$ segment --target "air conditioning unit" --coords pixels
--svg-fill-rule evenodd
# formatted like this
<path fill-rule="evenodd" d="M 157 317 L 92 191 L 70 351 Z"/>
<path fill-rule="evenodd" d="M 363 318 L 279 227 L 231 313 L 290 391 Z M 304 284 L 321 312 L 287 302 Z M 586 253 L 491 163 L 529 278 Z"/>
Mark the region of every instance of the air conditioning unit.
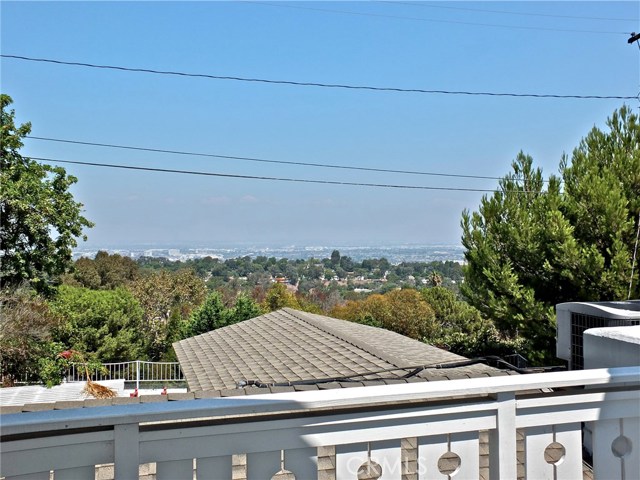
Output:
<path fill-rule="evenodd" d="M 570 370 L 580 370 L 584 368 L 583 345 L 583 334 L 585 330 L 593 328 L 627 326 L 640 325 L 640 300 L 630 300 L 628 301 L 581 302 L 569 302 L 556 305 L 557 321 L 557 357 L 568 361 Z"/>

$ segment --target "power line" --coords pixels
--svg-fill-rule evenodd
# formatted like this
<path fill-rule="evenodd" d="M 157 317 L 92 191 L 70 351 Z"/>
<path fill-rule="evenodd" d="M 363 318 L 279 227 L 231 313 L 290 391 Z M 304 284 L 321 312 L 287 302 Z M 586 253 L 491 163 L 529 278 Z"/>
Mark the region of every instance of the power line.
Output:
<path fill-rule="evenodd" d="M 435 19 L 430 19 L 419 17 L 409 17 L 405 16 L 359 12 L 340 10 L 312 7 L 307 7 L 287 4 L 287 5 L 253 1 L 243 1 L 237 3 L 249 3 L 259 5 L 283 8 L 298 9 L 361 16 L 420 21 L 434 23 L 441 23 L 501 28 L 514 29 L 535 30 L 561 32 L 578 33 L 627 35 L 629 32 L 611 31 L 588 30 L 572 29 L 563 29 L 547 27 L 518 26 L 514 25 L 495 24 Z"/>
<path fill-rule="evenodd" d="M 159 70 L 87 63 L 65 61 L 5 54 L 0 54 L 0 57 L 27 61 L 48 63 L 62 65 L 143 73 L 224 80 L 260 83 L 318 87 L 376 91 L 387 91 L 407 93 L 436 94 L 503 97 L 515 97 L 569 99 L 602 99 L 633 100 L 638 99 L 638 96 L 590 95 L 570 95 L 548 94 L 514 93 L 483 92 L 440 90 L 414 89 L 391 87 L 382 87 L 342 84 L 332 84 L 313 82 L 304 82 L 230 76 L 222 76 L 206 74 Z"/>
<path fill-rule="evenodd" d="M 110 144 L 51 138 L 34 136 L 29 135 L 26 138 L 38 140 L 81 145 L 93 146 L 159 153 L 163 153 L 190 156 L 237 160 L 275 164 L 279 164 L 325 168 L 375 172 L 384 173 L 392 173 L 413 175 L 434 176 L 460 178 L 498 180 L 502 177 L 442 173 L 438 172 L 431 172 L 387 169 L 379 168 L 350 166 L 333 164 L 302 162 L 266 159 L 260 158 L 224 155 L 196 152 L 150 148 L 125 145 Z"/>
<path fill-rule="evenodd" d="M 627 19 L 620 18 L 602 17 L 580 16 L 567 15 L 549 14 L 526 12 L 519 12 L 499 10 L 482 9 L 476 8 L 461 7 L 446 5 L 434 5 L 421 2 L 384 1 L 380 3 L 399 4 L 422 7 L 431 8 L 457 10 L 483 12 L 504 14 L 520 16 L 531 16 L 555 18 L 560 18 L 586 20 L 615 21 L 623 21 L 636 22 L 640 19 L 635 18 Z"/>
<path fill-rule="evenodd" d="M 76 161 L 38 157 L 28 157 L 32 159 L 45 162 L 69 164 L 140 171 L 184 174 L 191 175 L 230 178 L 286 182 L 352 186 L 420 190 L 454 191 L 471 192 L 494 193 L 498 190 L 448 187 L 418 186 L 406 185 L 351 182 L 291 178 L 230 174 L 186 170 L 168 169 L 104 163 Z M 518 191 L 518 193 L 538 193 L 540 192 L 522 191 Z"/>

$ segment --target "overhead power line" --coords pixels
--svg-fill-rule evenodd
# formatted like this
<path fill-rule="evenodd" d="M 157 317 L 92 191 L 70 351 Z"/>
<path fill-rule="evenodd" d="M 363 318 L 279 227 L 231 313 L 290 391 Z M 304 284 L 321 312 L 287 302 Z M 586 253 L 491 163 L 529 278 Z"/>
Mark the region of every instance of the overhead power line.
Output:
<path fill-rule="evenodd" d="M 520 26 L 515 25 L 497 24 L 484 23 L 437 19 L 431 19 L 420 17 L 410 17 L 397 15 L 381 14 L 322 8 L 304 6 L 287 4 L 278 4 L 259 1 L 242 1 L 241 3 L 247 3 L 265 6 L 316 11 L 361 16 L 397 19 L 419 21 L 434 23 L 441 23 L 500 28 L 562 32 L 577 33 L 625 35 L 629 32 L 573 29 L 565 29 L 546 27 Z"/>
<path fill-rule="evenodd" d="M 531 16 L 553 18 L 575 19 L 584 20 L 615 21 L 620 21 L 637 22 L 639 18 L 622 18 L 600 17 L 566 15 L 525 12 L 518 12 L 501 10 L 497 10 L 474 8 L 462 7 L 447 5 L 435 5 L 422 2 L 384 1 L 380 3 L 398 4 L 429 8 L 469 11 L 504 14 L 519 16 Z"/>
<path fill-rule="evenodd" d="M 152 148 L 124 145 L 110 144 L 53 138 L 33 136 L 30 135 L 25 138 L 37 140 L 82 145 L 121 149 L 181 155 L 235 160 L 257 162 L 275 164 L 280 164 L 323 168 L 390 173 L 430 176 L 477 179 L 500 180 L 501 177 L 474 175 L 455 174 L 447 173 L 388 169 L 330 164 L 276 160 L 250 157 L 223 155 L 198 152 L 193 152 Z"/>
<path fill-rule="evenodd" d="M 0 57 L 27 61 L 48 63 L 69 66 L 75 66 L 91 68 L 164 75 L 238 81 L 260 83 L 344 89 L 378 91 L 386 91 L 408 93 L 460 95 L 475 96 L 510 97 L 546 98 L 565 99 L 601 99 L 634 100 L 639 96 L 597 95 L 571 95 L 549 94 L 519 93 L 491 92 L 416 89 L 392 87 L 383 87 L 343 84 L 332 84 L 313 82 L 304 82 L 285 80 L 277 80 L 231 76 L 227 76 L 149 69 L 97 64 L 80 62 L 74 62 L 43 58 L 38 58 L 5 54 L 0 54 Z"/>
<path fill-rule="evenodd" d="M 338 181 L 303 179 L 280 177 L 258 176 L 196 171 L 158 168 L 127 165 L 92 162 L 77 161 L 39 157 L 28 157 L 34 160 L 53 163 L 71 164 L 88 166 L 151 172 L 171 173 L 204 176 L 256 180 L 286 182 L 350 186 L 385 188 L 398 189 L 447 191 L 494 193 L 498 190 L 449 187 L 420 186 L 406 185 L 369 183 Z M 540 193 L 534 192 L 522 191 L 518 193 Z"/>

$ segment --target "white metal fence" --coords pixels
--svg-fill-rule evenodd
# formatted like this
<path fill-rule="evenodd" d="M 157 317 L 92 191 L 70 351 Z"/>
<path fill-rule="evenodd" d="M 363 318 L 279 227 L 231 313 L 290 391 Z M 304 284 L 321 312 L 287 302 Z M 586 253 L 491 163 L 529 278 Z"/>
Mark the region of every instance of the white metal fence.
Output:
<path fill-rule="evenodd" d="M 137 360 L 128 362 L 108 363 L 102 364 L 102 370 L 92 374 L 92 380 L 96 381 L 124 379 L 127 382 L 135 382 L 136 388 L 139 388 L 141 383 L 157 383 L 184 382 L 185 380 L 178 362 L 150 362 Z M 86 381 L 85 367 L 84 364 L 72 364 L 66 376 L 66 381 L 71 382 Z"/>
<path fill-rule="evenodd" d="M 0 475 L 12 479 L 49 480 L 51 470 L 56 478 L 95 479 L 95 465 L 114 463 L 116 479 L 138 479 L 140 464 L 155 464 L 156 479 L 216 479 L 241 477 L 250 480 L 268 480 L 284 470 L 292 472 L 298 480 L 317 478 L 340 480 L 363 478 L 359 473 L 367 466 L 379 472 L 368 478 L 391 479 L 496 479 L 575 480 L 583 478 L 582 424 L 587 421 L 592 430 L 593 472 L 595 479 L 636 480 L 640 466 L 640 367 L 533 374 L 277 394 L 112 406 L 108 408 L 56 410 L 2 415 L 0 433 L 2 456 Z M 455 469 L 443 469 L 444 459 L 454 464 Z M 244 454 L 241 462 L 233 455 Z"/>

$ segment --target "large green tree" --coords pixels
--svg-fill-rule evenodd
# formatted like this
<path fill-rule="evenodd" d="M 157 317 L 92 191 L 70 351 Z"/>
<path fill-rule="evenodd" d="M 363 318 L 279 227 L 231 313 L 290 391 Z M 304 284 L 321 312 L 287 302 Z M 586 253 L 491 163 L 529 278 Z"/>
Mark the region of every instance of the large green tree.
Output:
<path fill-rule="evenodd" d="M 626 300 L 629 289 L 634 244 L 640 212 L 640 127 L 637 116 L 624 106 L 607 121 L 608 131 L 602 131 L 594 127 L 573 152 L 571 159 L 565 156 L 560 163 L 560 175 L 544 179 L 541 169 L 535 168 L 531 157 L 520 152 L 513 164 L 513 171 L 500 181 L 499 190 L 490 197 L 484 196 L 477 212 L 464 212 L 462 217 L 463 243 L 468 264 L 462 291 L 466 298 L 487 317 L 493 319 L 500 330 L 509 336 L 522 336 L 528 344 L 525 352 L 533 362 L 547 362 L 553 359 L 555 340 L 555 304 L 569 301 Z M 630 296 L 637 297 L 640 292 L 636 269 Z"/>
<path fill-rule="evenodd" d="M 63 344 L 66 349 L 71 349 L 91 355 L 103 362 L 129 361 L 144 358 L 143 348 L 145 333 L 141 327 L 143 314 L 142 308 L 129 291 L 123 288 L 112 290 L 91 290 L 86 288 L 63 285 L 58 287 L 56 296 L 51 300 L 51 309 L 62 321 L 53 331 L 53 339 Z"/>
<path fill-rule="evenodd" d="M 0 141 L 1 154 L 0 161 L 0 289 L 14 288 L 26 281 L 39 290 L 44 290 L 53 279 L 67 270 L 71 262 L 72 248 L 76 246 L 78 237 L 85 238 L 82 230 L 93 225 L 82 214 L 82 204 L 75 201 L 69 189 L 78 179 L 67 174 L 63 168 L 44 165 L 21 155 L 19 151 L 23 145 L 22 139 L 31 132 L 30 123 L 15 126 L 15 111 L 7 109 L 13 100 L 8 95 L 0 94 L 1 118 Z"/>

